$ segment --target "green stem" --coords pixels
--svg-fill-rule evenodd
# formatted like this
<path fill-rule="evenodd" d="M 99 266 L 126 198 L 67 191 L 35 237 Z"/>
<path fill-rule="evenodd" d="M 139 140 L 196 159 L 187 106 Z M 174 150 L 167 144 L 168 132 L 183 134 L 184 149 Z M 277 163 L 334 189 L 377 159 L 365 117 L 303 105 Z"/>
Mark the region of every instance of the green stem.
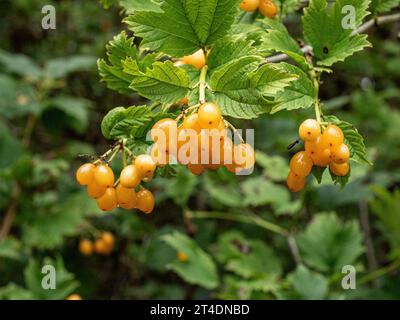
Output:
<path fill-rule="evenodd" d="M 319 98 L 319 76 L 313 68 L 312 68 L 310 72 L 311 79 L 312 79 L 315 90 L 314 103 L 315 115 L 318 122 L 320 123 L 322 122 L 321 115 L 321 108 Z"/>
<path fill-rule="evenodd" d="M 372 272 L 362 277 L 361 276 L 357 282 L 357 284 L 361 285 L 367 283 L 380 277 L 400 267 L 400 260 L 397 260 L 386 266 Z"/>
<path fill-rule="evenodd" d="M 204 103 L 206 102 L 206 97 L 205 93 L 206 87 L 206 79 L 208 67 L 206 64 L 201 70 L 199 81 L 199 103 L 203 104 Z"/>
<path fill-rule="evenodd" d="M 286 236 L 289 233 L 285 229 L 275 224 L 265 220 L 261 218 L 254 214 L 248 215 L 242 215 L 222 212 L 212 211 L 186 211 L 185 215 L 189 218 L 202 219 L 218 219 L 234 221 L 256 225 L 262 228 L 272 232 Z"/>

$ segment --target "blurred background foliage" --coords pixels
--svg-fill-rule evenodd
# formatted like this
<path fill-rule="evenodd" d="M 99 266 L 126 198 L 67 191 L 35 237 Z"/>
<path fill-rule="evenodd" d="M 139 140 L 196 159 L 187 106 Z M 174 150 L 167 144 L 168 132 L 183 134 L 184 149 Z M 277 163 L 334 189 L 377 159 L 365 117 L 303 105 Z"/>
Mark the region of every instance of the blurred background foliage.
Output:
<path fill-rule="evenodd" d="M 245 299 L 395 299 L 400 297 L 400 169 L 400 62 L 399 23 L 372 29 L 368 35 L 373 46 L 334 67 L 334 73 L 323 78 L 321 93 L 325 109 L 354 124 L 364 136 L 373 167 L 353 165 L 350 183 L 342 190 L 325 178 L 319 186 L 314 179 L 300 195 L 291 195 L 284 184 L 288 168 L 288 145 L 297 138 L 297 126 L 311 111 L 280 112 L 251 121 L 236 121 L 237 128 L 256 128 L 257 168 L 251 176 L 237 178 L 222 169 L 197 178 L 178 166 L 176 178 L 154 180 L 151 189 L 155 192 L 157 205 L 153 214 L 148 216 L 135 212 L 101 213 L 74 182 L 74 172 L 81 162 L 78 154 L 102 154 L 112 142 L 103 140 L 100 130 L 101 117 L 114 106 L 144 104 L 140 97 L 119 95 L 98 82 L 96 59 L 104 56 L 106 43 L 124 27 L 121 23 L 122 9 L 114 5 L 106 11 L 97 1 L 71 0 L 3 0 L 0 4 L 0 230 L 0 299 L 63 299 L 75 291 L 85 299 L 187 299 L 202 298 Z M 111 255 L 83 257 L 77 248 L 81 238 L 95 239 L 103 229 L 112 232 L 117 239 Z M 41 289 L 41 266 L 52 263 L 57 269 L 57 289 L 49 291 Z M 41 29 L 41 7 L 46 4 L 55 5 L 57 12 L 57 30 Z M 342 290 L 342 267 L 349 264 L 357 269 L 357 290 Z M 300 14 L 288 15 L 286 22 L 293 35 L 301 31 Z M 177 259 L 177 252 L 183 252 L 187 259 Z"/>

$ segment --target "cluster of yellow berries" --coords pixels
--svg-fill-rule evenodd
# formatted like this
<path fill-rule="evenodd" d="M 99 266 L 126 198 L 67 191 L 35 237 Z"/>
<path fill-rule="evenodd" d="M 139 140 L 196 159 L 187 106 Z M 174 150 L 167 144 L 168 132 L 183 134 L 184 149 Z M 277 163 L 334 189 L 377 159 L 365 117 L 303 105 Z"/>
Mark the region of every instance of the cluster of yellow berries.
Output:
<path fill-rule="evenodd" d="M 311 119 L 307 119 L 299 126 L 299 136 L 305 143 L 305 150 L 297 153 L 293 156 L 290 162 L 290 171 L 287 180 L 287 184 L 290 190 L 294 192 L 298 192 L 304 188 L 306 178 L 311 172 L 313 165 L 320 167 L 325 167 L 329 166 L 330 171 L 335 175 L 341 177 L 347 175 L 350 169 L 349 161 L 350 157 L 350 151 L 348 147 L 344 142 L 344 136 L 342 130 L 334 124 L 328 124 L 321 134 L 321 127 L 318 121 Z"/>
<path fill-rule="evenodd" d="M 83 256 L 89 256 L 95 253 L 102 255 L 108 255 L 112 252 L 115 241 L 115 238 L 113 234 L 109 232 L 102 232 L 100 236 L 93 243 L 91 240 L 87 239 L 82 239 L 79 244 L 79 250 Z"/>
<path fill-rule="evenodd" d="M 126 209 L 132 209 L 136 208 L 145 213 L 152 213 L 154 206 L 154 196 L 150 191 L 140 186 L 140 190 L 136 192 L 135 188 L 139 186 L 142 181 L 147 182 L 152 179 L 156 166 L 152 158 L 149 155 L 143 154 L 135 158 L 132 163 L 126 166 L 122 171 L 120 175 L 119 181 L 115 182 L 115 178 L 114 173 L 110 166 L 106 163 L 94 164 L 96 163 L 86 163 L 79 168 L 76 173 L 76 178 L 79 184 L 87 187 L 87 192 L 90 198 L 96 199 L 99 208 L 104 211 L 110 211 L 118 207 Z"/>
<path fill-rule="evenodd" d="M 276 16 L 278 10 L 276 5 L 275 4 L 272 0 L 243 0 L 240 6 L 241 9 L 247 12 L 252 12 L 258 9 L 261 14 L 266 17 L 272 18 Z"/>
<path fill-rule="evenodd" d="M 215 170 L 223 166 L 233 173 L 238 173 L 243 170 L 251 169 L 254 165 L 255 161 L 255 153 L 253 148 L 247 143 L 240 143 L 235 145 L 229 135 L 227 126 L 221 114 L 220 108 L 214 103 L 206 102 L 199 107 L 197 112 L 194 112 L 187 116 L 185 114 L 182 123 L 178 124 L 178 121 L 171 118 L 164 118 L 155 123 L 151 130 L 151 138 L 155 143 L 151 150 L 151 155 L 156 164 L 161 167 L 176 160 L 180 164 L 186 165 L 189 170 L 194 174 L 198 175 L 204 172 L 205 169 Z"/>

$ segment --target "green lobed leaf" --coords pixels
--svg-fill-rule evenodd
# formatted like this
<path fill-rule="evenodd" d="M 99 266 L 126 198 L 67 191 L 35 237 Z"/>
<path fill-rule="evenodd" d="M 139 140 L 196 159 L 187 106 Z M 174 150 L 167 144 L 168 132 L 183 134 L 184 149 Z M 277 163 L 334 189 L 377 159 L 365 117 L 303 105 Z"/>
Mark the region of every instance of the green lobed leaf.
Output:
<path fill-rule="evenodd" d="M 126 10 L 128 14 L 132 13 L 137 10 L 138 11 L 153 11 L 162 12 L 160 5 L 161 4 L 163 0 L 120 0 L 119 2 L 122 7 Z"/>
<path fill-rule="evenodd" d="M 271 99 L 280 91 L 297 78 L 297 76 L 288 73 L 277 65 L 267 64 L 259 66 L 262 61 L 262 57 L 251 55 L 241 57 L 224 64 L 214 70 L 210 76 L 210 85 L 215 97 L 215 101 L 219 104 L 224 115 L 240 118 L 254 118 L 263 113 L 269 112 L 272 106 Z"/>
<path fill-rule="evenodd" d="M 292 82 L 291 84 L 282 91 L 277 93 L 275 97 L 276 105 L 272 107 L 271 113 L 275 113 L 282 110 L 293 110 L 301 108 L 304 109 L 310 108 L 314 102 L 315 98 L 315 89 L 311 81 L 305 72 L 295 66 L 283 62 L 279 64 L 282 69 L 289 73 L 298 76 L 297 80 Z"/>
<path fill-rule="evenodd" d="M 159 50 L 165 53 L 178 57 L 193 53 L 198 49 L 212 44 L 226 34 L 234 21 L 235 15 L 239 9 L 239 4 L 242 0 L 165 0 L 161 5 L 162 12 L 152 12 L 136 11 L 124 20 L 136 36 L 143 38 L 142 42 L 142 46 L 151 50 Z"/>
<path fill-rule="evenodd" d="M 373 12 L 378 13 L 382 13 L 387 12 L 396 7 L 396 6 L 400 6 L 400 0 L 371 0 L 371 8 Z"/>
<path fill-rule="evenodd" d="M 367 158 L 366 149 L 362 135 L 358 131 L 350 122 L 343 121 L 332 115 L 328 116 L 323 116 L 324 121 L 335 124 L 337 126 L 342 130 L 347 144 L 350 150 L 350 159 L 358 163 L 362 164 L 366 164 L 373 165 Z"/>
<path fill-rule="evenodd" d="M 138 50 L 133 43 L 133 38 L 128 38 L 124 31 L 113 38 L 106 47 L 107 51 L 107 61 L 104 59 L 99 59 L 97 63 L 100 76 L 102 81 L 106 83 L 108 88 L 112 89 L 124 94 L 132 93 L 132 91 L 129 87 L 133 79 L 132 75 L 123 72 L 123 68 L 122 61 L 126 60 L 129 57 L 135 60 L 139 60 L 139 54 Z"/>
<path fill-rule="evenodd" d="M 189 77 L 185 70 L 185 69 L 177 67 L 170 61 L 153 63 L 151 67 L 142 72 L 139 68 L 137 61 L 129 58 L 123 61 L 123 72 L 132 76 L 132 81 L 129 87 L 137 92 L 141 95 L 153 101 L 158 101 L 164 103 L 171 103 L 176 102 L 185 97 L 189 88 Z"/>
<path fill-rule="evenodd" d="M 356 260 L 364 250 L 362 243 L 362 235 L 356 221 L 352 221 L 344 223 L 340 221 L 335 213 L 321 213 L 314 216 L 312 222 L 308 225 L 306 230 L 297 236 L 297 242 L 300 249 L 301 256 L 305 264 L 315 269 L 329 274 L 340 273 L 343 266 L 349 264 L 354 264 Z"/>
<path fill-rule="evenodd" d="M 294 60 L 303 70 L 309 70 L 310 67 L 301 50 L 298 44 L 290 35 L 288 31 L 284 25 L 276 20 L 266 18 L 262 20 L 263 25 L 267 27 L 267 32 L 263 34 L 261 47 L 279 53 L 279 52 L 284 53 Z"/>
<path fill-rule="evenodd" d="M 313 272 L 303 265 L 298 265 L 296 269 L 293 273 L 289 275 L 289 279 L 295 291 L 299 294 L 301 299 L 317 300 L 325 298 L 328 292 L 328 279 L 322 275 L 318 273 Z"/>
<path fill-rule="evenodd" d="M 199 246 L 196 242 L 185 235 L 175 230 L 173 233 L 165 235 L 162 238 L 166 243 L 177 251 L 183 251 L 189 259 L 186 261 L 180 261 L 177 259 L 167 265 L 167 268 L 174 271 L 188 283 L 199 285 L 208 289 L 213 289 L 217 287 L 219 282 L 216 265 L 210 256 L 202 249 Z"/>
<path fill-rule="evenodd" d="M 318 61 L 317 65 L 330 66 L 336 62 L 343 61 L 354 53 L 361 50 L 366 47 L 371 46 L 366 39 L 367 35 L 352 35 L 353 29 L 343 29 L 342 22 L 345 16 L 342 12 L 342 8 L 347 5 L 351 6 L 356 9 L 355 24 L 355 28 L 359 27 L 366 15 L 368 15 L 368 6 L 371 0 L 338 0 L 327 10 L 327 0 L 313 0 L 308 7 L 304 10 L 303 23 L 304 35 L 307 41 L 313 48 L 313 52 Z"/>
<path fill-rule="evenodd" d="M 74 275 L 66 270 L 61 256 L 58 256 L 56 260 L 46 257 L 42 263 L 32 258 L 25 269 L 24 274 L 25 281 L 27 288 L 31 293 L 35 299 L 42 300 L 59 300 L 64 299 L 76 289 L 80 284 L 75 280 Z M 50 273 L 42 273 L 42 267 L 46 265 L 54 267 L 55 271 L 55 289 L 47 289 L 43 288 L 42 283 L 43 278 Z"/>

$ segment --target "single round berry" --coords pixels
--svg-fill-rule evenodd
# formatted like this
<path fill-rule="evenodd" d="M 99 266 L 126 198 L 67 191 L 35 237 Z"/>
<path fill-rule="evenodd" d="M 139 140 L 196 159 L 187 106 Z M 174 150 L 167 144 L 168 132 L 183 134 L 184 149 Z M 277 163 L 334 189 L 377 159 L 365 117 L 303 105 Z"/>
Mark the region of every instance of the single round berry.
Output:
<path fill-rule="evenodd" d="M 113 247 L 115 241 L 115 237 L 114 236 L 111 232 L 105 231 L 101 233 L 101 238 L 106 245 L 110 247 Z"/>
<path fill-rule="evenodd" d="M 187 105 L 189 101 L 187 96 L 185 96 L 180 102 L 180 104 Z"/>
<path fill-rule="evenodd" d="M 98 185 L 94 179 L 87 187 L 87 192 L 89 197 L 95 199 L 99 198 L 99 197 L 103 196 L 107 188 L 108 187 Z"/>
<path fill-rule="evenodd" d="M 137 193 L 137 201 L 136 208 L 145 213 L 148 214 L 152 212 L 154 208 L 155 202 L 155 201 L 154 197 L 150 190 L 145 189 L 143 189 Z"/>
<path fill-rule="evenodd" d="M 316 165 L 320 167 L 326 167 L 331 161 L 331 151 L 322 141 L 322 135 L 318 136 L 316 140 L 312 141 L 306 141 L 305 144 L 305 150 L 312 160 L 314 165 Z"/>
<path fill-rule="evenodd" d="M 177 259 L 182 262 L 186 262 L 188 260 L 188 256 L 182 251 L 178 251 L 177 255 Z"/>
<path fill-rule="evenodd" d="M 287 185 L 290 191 L 291 190 L 293 192 L 297 192 L 301 191 L 304 187 L 305 185 L 305 177 L 301 176 L 298 175 L 291 171 L 290 171 L 287 178 Z"/>
<path fill-rule="evenodd" d="M 79 251 L 80 251 L 82 255 L 88 256 L 92 254 L 93 252 L 93 244 L 90 240 L 86 239 L 82 239 L 79 244 Z"/>
<path fill-rule="evenodd" d="M 290 170 L 294 173 L 299 176 L 304 177 L 310 174 L 313 164 L 312 160 L 309 156 L 305 151 L 300 151 L 293 156 L 290 162 Z"/>
<path fill-rule="evenodd" d="M 151 137 L 153 141 L 160 145 L 169 150 L 176 148 L 177 128 L 177 123 L 174 119 L 168 118 L 164 118 L 155 123 L 151 130 Z"/>
<path fill-rule="evenodd" d="M 344 142 L 344 137 L 343 133 L 341 129 L 335 125 L 331 124 L 329 124 L 325 130 L 323 132 L 322 137 L 322 141 L 327 147 L 332 148 L 333 148 L 340 145 Z"/>
<path fill-rule="evenodd" d="M 201 129 L 202 129 L 199 123 L 198 114 L 199 113 L 193 113 L 184 119 L 182 123 L 181 128 L 186 129 L 190 129 L 194 130 L 198 133 L 200 133 Z"/>
<path fill-rule="evenodd" d="M 146 154 L 141 154 L 136 158 L 134 163 L 136 168 L 139 172 L 142 177 L 147 177 L 152 176 L 154 172 L 156 169 L 156 164 L 150 155 Z"/>
<path fill-rule="evenodd" d="M 136 194 L 135 192 L 132 188 L 128 188 L 124 187 L 120 184 L 119 184 L 116 189 L 116 193 L 117 199 L 119 205 L 126 205 L 133 206 L 134 207 L 136 203 Z"/>
<path fill-rule="evenodd" d="M 340 145 L 332 148 L 331 151 L 331 157 L 332 161 L 336 163 L 341 164 L 348 162 L 350 158 L 350 151 L 347 145 L 343 143 L 343 144 Z"/>
<path fill-rule="evenodd" d="M 337 176 L 346 176 L 348 173 L 350 169 L 349 163 L 348 162 L 340 164 L 333 162 L 332 162 L 329 167 L 331 172 Z"/>
<path fill-rule="evenodd" d="M 76 179 L 80 185 L 87 185 L 91 183 L 93 181 L 95 168 L 96 168 L 94 164 L 90 163 L 86 163 L 79 167 L 79 168 L 76 173 Z"/>
<path fill-rule="evenodd" d="M 184 64 L 188 64 L 193 66 L 198 69 L 199 69 L 203 68 L 206 63 L 206 60 L 204 52 L 202 49 L 200 49 L 191 55 L 185 56 L 181 59 Z"/>
<path fill-rule="evenodd" d="M 164 167 L 170 160 L 170 155 L 168 151 L 163 147 L 159 145 L 155 144 L 153 144 L 151 148 L 150 154 L 157 167 Z"/>
<path fill-rule="evenodd" d="M 200 164 L 193 164 L 189 163 L 187 166 L 187 167 L 190 171 L 192 174 L 197 175 L 201 175 L 204 171 L 204 166 Z"/>
<path fill-rule="evenodd" d="M 234 157 L 233 161 L 235 162 L 236 166 L 242 169 L 246 169 L 247 170 L 253 168 L 255 164 L 255 153 L 253 147 L 247 143 L 246 144 L 242 143 L 234 147 Z"/>
<path fill-rule="evenodd" d="M 104 211 L 110 211 L 116 208 L 118 203 L 115 188 L 111 187 L 110 187 L 105 191 L 104 195 L 97 199 L 97 203 L 99 208 Z"/>
<path fill-rule="evenodd" d="M 216 105 L 212 103 L 204 103 L 199 107 L 198 114 L 198 119 L 199 123 L 202 128 L 210 129 L 218 127 L 222 118 L 221 112 L 220 108 Z"/>
<path fill-rule="evenodd" d="M 65 299 L 68 300 L 74 301 L 82 300 L 82 297 L 80 295 L 76 294 L 72 294 L 70 295 Z"/>
<path fill-rule="evenodd" d="M 106 164 L 101 164 L 96 167 L 96 168 L 94 172 L 94 179 L 99 186 L 110 187 L 114 185 L 115 179 L 114 174 L 111 168 Z"/>
<path fill-rule="evenodd" d="M 260 0 L 259 9 L 260 13 L 266 17 L 270 18 L 274 18 L 276 16 L 278 9 L 276 5 L 270 0 Z"/>
<path fill-rule="evenodd" d="M 138 186 L 140 184 L 141 180 L 141 176 L 135 165 L 127 165 L 122 171 L 120 175 L 120 183 L 123 187 L 128 188 L 134 188 Z"/>
<path fill-rule="evenodd" d="M 104 255 L 108 254 L 110 250 L 109 246 L 105 243 L 103 239 L 100 238 L 96 240 L 94 244 L 94 249 L 96 253 Z"/>
<path fill-rule="evenodd" d="M 299 134 L 300 138 L 304 141 L 313 141 L 317 139 L 320 136 L 321 132 L 319 122 L 313 119 L 307 119 L 300 125 L 299 130 Z"/>
<path fill-rule="evenodd" d="M 260 1 L 261 0 L 243 0 L 241 4 L 240 3 L 240 8 L 245 11 L 248 12 L 252 12 L 258 9 Z"/>

